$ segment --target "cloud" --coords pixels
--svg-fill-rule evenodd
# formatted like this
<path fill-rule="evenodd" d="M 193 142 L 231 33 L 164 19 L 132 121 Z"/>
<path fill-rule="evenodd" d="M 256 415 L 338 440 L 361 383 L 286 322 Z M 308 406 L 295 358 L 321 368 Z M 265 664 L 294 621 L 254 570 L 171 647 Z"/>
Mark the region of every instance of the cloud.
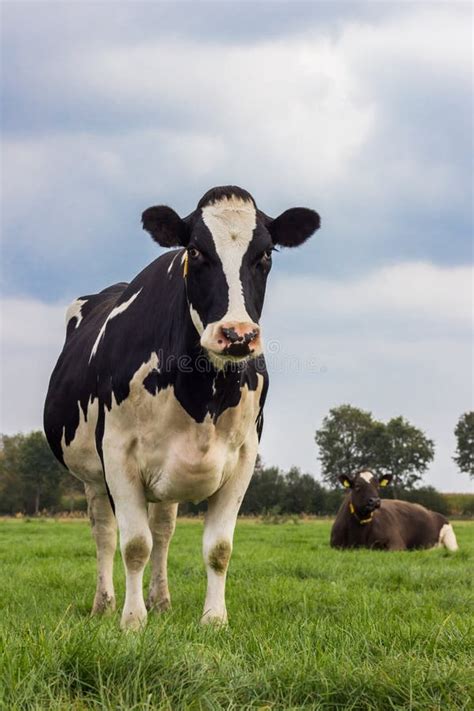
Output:
<path fill-rule="evenodd" d="M 49 305 L 29 298 L 1 300 L 0 307 L 2 326 L 2 365 L 1 372 L 2 406 L 0 431 L 9 434 L 19 431 L 28 431 L 42 428 L 42 410 L 50 375 L 63 344 L 65 335 L 65 308 L 61 305 Z"/>
<path fill-rule="evenodd" d="M 469 490 L 472 486 L 468 477 L 459 473 L 451 459 L 455 448 L 453 429 L 461 413 L 472 408 L 472 367 L 473 351 L 471 337 L 472 308 L 471 297 L 473 277 L 471 268 L 440 268 L 429 264 L 409 263 L 396 265 L 372 272 L 363 278 L 344 281 L 300 278 L 273 275 L 265 305 L 264 332 L 266 338 L 271 383 L 261 455 L 267 462 L 287 467 L 295 464 L 316 474 L 319 470 L 313 434 L 331 407 L 347 402 L 372 411 L 375 417 L 385 420 L 401 414 L 425 431 L 436 442 L 436 458 L 426 478 L 427 482 L 446 490 Z"/>
<path fill-rule="evenodd" d="M 385 323 L 390 330 L 395 322 L 402 332 L 407 330 L 412 340 L 416 328 L 421 339 L 434 330 L 435 335 L 455 333 L 464 335 L 470 328 L 472 317 L 471 297 L 473 281 L 473 269 L 469 267 L 444 268 L 428 263 L 413 263 L 409 262 L 384 267 L 356 279 L 346 281 L 287 275 L 277 276 L 266 305 L 271 321 L 282 319 L 291 338 L 300 330 L 302 322 L 312 334 L 322 325 L 329 328 L 333 322 L 339 329 L 343 325 L 351 334 L 365 332 L 385 330 Z M 277 256 L 277 269 L 285 258 L 285 253 Z"/>
<path fill-rule="evenodd" d="M 3 172 L 5 257 L 8 294 L 29 293 L 54 300 L 74 296 L 71 286 L 78 272 L 91 280 L 85 291 L 131 276 L 152 254 L 150 246 L 138 246 L 139 215 L 147 205 L 164 201 L 186 215 L 210 185 L 234 183 L 248 187 L 264 210 L 274 215 L 294 204 L 306 204 L 321 211 L 324 226 L 318 239 L 286 261 L 290 271 L 350 275 L 402 260 L 429 260 L 456 265 L 470 260 L 470 205 L 471 163 L 466 147 L 470 142 L 468 11 L 460 5 L 412 4 L 371 13 L 355 5 L 340 4 L 339 13 L 325 7 L 316 13 L 308 4 L 305 22 L 294 22 L 289 7 L 279 4 L 273 32 L 245 31 L 246 3 L 235 12 L 226 7 L 223 16 L 240 16 L 239 31 L 232 37 L 203 27 L 214 6 L 191 12 L 185 28 L 164 7 L 121 5 L 108 27 L 98 5 L 72 7 L 66 14 L 47 4 L 23 37 L 18 31 L 24 10 L 7 12 L 7 34 Z M 52 22 L 47 44 L 42 28 L 46 16 Z M 150 33 L 151 17 L 160 17 L 159 32 Z M 257 8 L 255 18 L 269 15 Z"/>

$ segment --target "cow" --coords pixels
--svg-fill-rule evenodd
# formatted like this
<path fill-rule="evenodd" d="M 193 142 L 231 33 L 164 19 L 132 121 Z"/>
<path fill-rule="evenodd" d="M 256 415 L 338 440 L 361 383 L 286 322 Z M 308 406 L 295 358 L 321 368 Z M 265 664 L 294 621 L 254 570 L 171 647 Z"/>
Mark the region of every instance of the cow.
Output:
<path fill-rule="evenodd" d="M 379 499 L 379 487 L 386 487 L 392 479 L 391 475 L 376 476 L 372 471 L 365 469 L 352 476 L 340 475 L 339 480 L 348 492 L 339 510 L 331 531 L 331 546 L 338 548 L 369 548 L 387 550 L 405 550 L 443 546 L 450 551 L 456 551 L 458 547 L 456 537 L 451 525 L 443 515 L 429 510 L 420 505 L 400 500 Z"/>
<path fill-rule="evenodd" d="M 320 217 L 314 210 L 298 207 L 289 209 L 273 219 L 258 209 L 252 194 L 234 185 L 209 189 L 192 213 L 183 219 L 169 206 L 150 207 L 142 213 L 142 226 L 161 247 L 176 248 L 159 256 L 129 283 L 118 283 L 96 294 L 76 298 L 66 312 L 66 341 L 51 377 L 44 410 L 44 429 L 50 446 L 57 459 L 84 482 L 97 557 L 97 584 L 92 613 L 102 613 L 116 608 L 112 575 L 117 523 L 126 578 L 126 594 L 121 620 L 122 629 L 137 629 L 144 625 L 148 610 L 166 610 L 170 605 L 167 572 L 168 547 L 175 528 L 178 503 L 207 501 L 203 539 L 203 557 L 208 576 L 202 623 L 226 624 L 225 584 L 237 515 L 252 474 L 263 424 L 263 411 L 268 385 L 260 323 L 267 279 L 275 249 L 302 245 L 320 226 Z M 146 605 L 142 587 L 143 570 L 151 556 L 152 573 Z"/>

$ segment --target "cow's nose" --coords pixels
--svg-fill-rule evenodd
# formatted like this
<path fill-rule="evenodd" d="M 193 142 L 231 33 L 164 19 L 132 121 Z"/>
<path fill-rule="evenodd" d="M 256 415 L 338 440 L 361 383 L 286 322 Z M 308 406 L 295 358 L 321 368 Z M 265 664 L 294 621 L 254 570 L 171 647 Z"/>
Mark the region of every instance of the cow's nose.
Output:
<path fill-rule="evenodd" d="M 225 321 L 212 323 L 207 326 L 201 337 L 201 344 L 208 352 L 216 354 L 220 356 L 229 356 L 237 358 L 256 357 L 262 352 L 262 337 L 259 325 L 251 321 L 238 321 L 225 320 Z"/>
<path fill-rule="evenodd" d="M 380 506 L 380 498 L 376 497 L 370 497 L 368 501 L 368 505 L 373 509 L 381 507 Z"/>
<path fill-rule="evenodd" d="M 260 339 L 260 329 L 257 324 L 250 322 L 228 322 L 220 325 L 217 335 L 217 350 L 224 354 L 239 357 L 246 356 L 260 350 L 261 346 Z"/>
<path fill-rule="evenodd" d="M 232 344 L 239 343 L 248 344 L 256 340 L 259 334 L 259 329 L 257 326 L 246 324 L 242 324 L 238 326 L 221 327 L 221 331 L 224 338 Z"/>

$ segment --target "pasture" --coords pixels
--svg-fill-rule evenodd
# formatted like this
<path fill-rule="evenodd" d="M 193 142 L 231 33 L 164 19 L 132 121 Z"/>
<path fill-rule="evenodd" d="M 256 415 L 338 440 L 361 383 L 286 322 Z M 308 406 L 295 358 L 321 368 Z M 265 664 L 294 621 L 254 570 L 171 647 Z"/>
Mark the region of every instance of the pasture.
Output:
<path fill-rule="evenodd" d="M 273 525 L 239 520 L 227 588 L 230 628 L 221 630 L 201 628 L 198 623 L 204 598 L 205 578 L 201 556 L 202 521 L 180 520 L 170 550 L 170 585 L 174 610 L 162 616 L 152 615 L 143 634 L 121 634 L 118 613 L 107 619 L 89 618 L 95 583 L 95 551 L 87 521 L 22 521 L 0 521 L 0 637 L 1 651 L 0 708 L 15 711 L 21 709 L 81 710 L 218 709 L 467 709 L 472 707 L 473 592 L 474 522 L 454 523 L 461 551 L 453 556 L 441 550 L 400 553 L 331 550 L 328 545 L 330 521 L 313 521 Z M 123 569 L 117 553 L 116 580 L 119 604 L 123 603 Z"/>

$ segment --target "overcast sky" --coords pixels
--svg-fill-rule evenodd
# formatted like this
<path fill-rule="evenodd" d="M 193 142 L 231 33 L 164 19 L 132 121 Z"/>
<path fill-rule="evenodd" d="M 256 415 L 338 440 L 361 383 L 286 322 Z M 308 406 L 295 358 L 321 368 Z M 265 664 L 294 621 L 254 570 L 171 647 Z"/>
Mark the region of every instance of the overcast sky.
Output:
<path fill-rule="evenodd" d="M 472 209 L 471 4 L 451 2 L 164 2 L 3 2 L 2 87 L 3 91 L 2 224 L 3 407 L 0 430 L 9 433 L 40 428 L 47 381 L 64 339 L 64 308 L 75 297 L 132 277 L 158 254 L 157 247 L 141 229 L 140 214 L 147 206 L 165 202 L 185 216 L 210 186 L 232 183 L 250 190 L 265 213 L 276 215 L 295 204 L 312 207 L 322 215 L 322 228 L 308 245 L 276 256 L 265 307 L 264 332 L 270 354 L 271 384 L 261 451 L 266 464 L 295 465 L 318 476 L 319 468 L 313 434 L 330 407 L 349 402 L 385 419 L 402 414 L 436 440 L 436 458 L 424 481 L 444 490 L 470 490 L 469 477 L 459 474 L 452 460 L 455 444 L 453 429 L 460 413 L 472 408 Z"/>

